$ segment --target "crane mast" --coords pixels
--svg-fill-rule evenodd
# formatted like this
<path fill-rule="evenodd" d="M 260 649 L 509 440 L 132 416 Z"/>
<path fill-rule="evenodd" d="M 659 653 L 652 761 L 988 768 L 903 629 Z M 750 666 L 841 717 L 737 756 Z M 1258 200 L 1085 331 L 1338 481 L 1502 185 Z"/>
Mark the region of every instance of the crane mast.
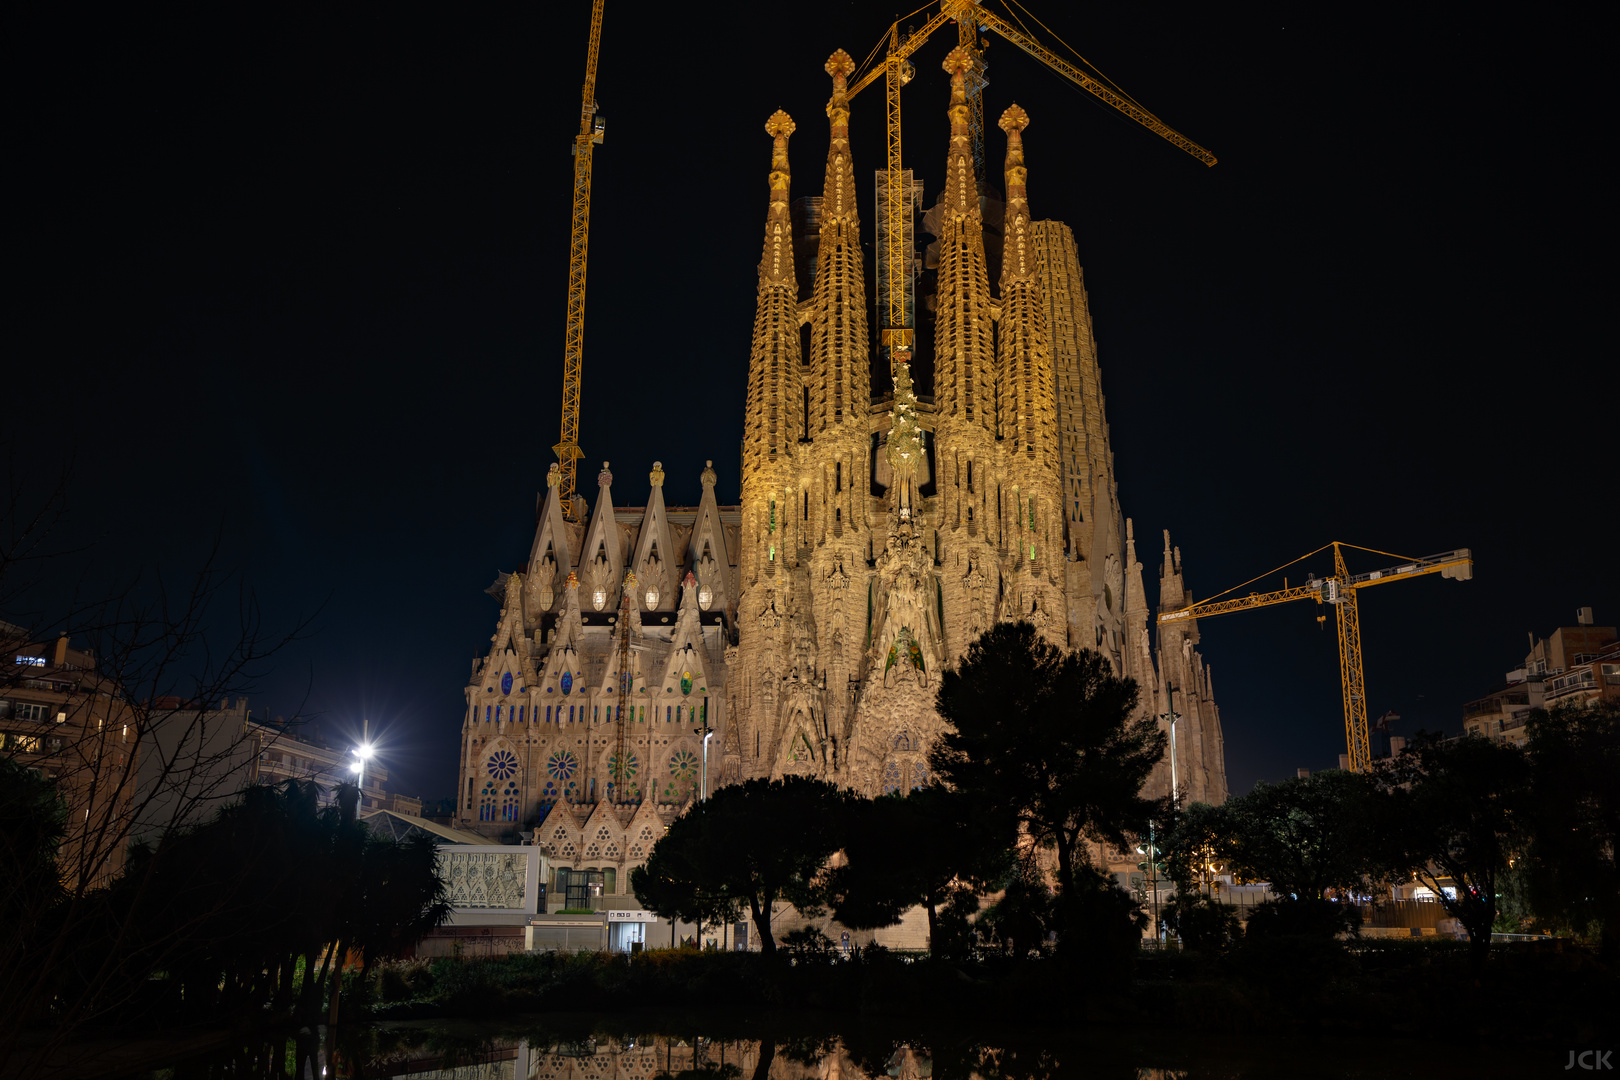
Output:
<path fill-rule="evenodd" d="M 574 171 L 560 442 L 553 447 L 559 462 L 558 496 L 563 514 L 570 521 L 578 518 L 574 505 L 577 460 L 584 455 L 578 443 L 590 206 L 593 148 L 603 142 L 606 120 L 597 112 L 596 81 L 604 0 L 593 0 L 579 131 L 573 143 Z"/>
<path fill-rule="evenodd" d="M 1371 758 L 1357 593 L 1364 588 L 1438 573 L 1448 579 L 1469 580 L 1472 576 L 1471 550 L 1464 548 L 1421 558 L 1408 559 L 1396 566 L 1355 575 L 1349 573 L 1343 554 L 1344 543 L 1333 542 L 1285 565 L 1291 565 L 1332 547 L 1334 558 L 1334 574 L 1324 579 L 1308 578 L 1304 585 L 1273 591 L 1223 599 L 1231 590 L 1210 599 L 1158 615 L 1159 626 L 1300 600 L 1309 599 L 1334 606 L 1338 636 L 1341 682 L 1349 762 L 1352 772 L 1369 772 Z"/>

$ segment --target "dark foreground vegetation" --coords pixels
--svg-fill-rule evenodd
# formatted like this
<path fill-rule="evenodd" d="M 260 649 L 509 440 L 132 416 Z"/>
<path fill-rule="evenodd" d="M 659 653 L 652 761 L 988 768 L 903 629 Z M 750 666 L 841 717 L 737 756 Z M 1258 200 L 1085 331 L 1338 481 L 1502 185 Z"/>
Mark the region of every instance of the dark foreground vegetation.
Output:
<path fill-rule="evenodd" d="M 1584 949 L 1555 943 L 1504 947 L 1477 976 L 1470 971 L 1465 944 L 1440 940 L 1339 942 L 1303 938 L 1261 938 L 1220 951 L 1145 951 L 1125 977 L 1052 960 L 1001 956 L 940 960 L 869 948 L 842 959 L 817 949 L 782 950 L 792 956 L 660 949 L 633 957 L 602 954 L 515 954 L 508 957 L 389 964 L 345 985 L 354 1015 L 396 1019 L 588 1011 L 626 1012 L 723 1002 L 727 1015 L 763 1015 L 780 1011 L 1063 1026 L 1087 1023 L 1224 1032 L 1381 1035 L 1503 1042 L 1591 1041 L 1620 1013 L 1620 982 Z"/>
<path fill-rule="evenodd" d="M 888 927 L 917 905 L 926 911 L 935 958 L 958 959 L 988 946 L 1015 953 L 1051 951 L 1064 962 L 1122 974 L 1151 919 L 1195 949 L 1223 948 L 1241 932 L 1237 912 L 1219 903 L 1219 878 L 1267 884 L 1275 898 L 1248 913 L 1248 937 L 1329 940 L 1360 926 L 1360 905 L 1390 897 L 1396 887 L 1425 886 L 1468 937 L 1467 960 L 1477 972 L 1487 961 L 1495 933 L 1552 932 L 1597 949 L 1610 969 L 1620 968 L 1620 709 L 1613 702 L 1531 713 L 1525 748 L 1474 736 L 1448 739 L 1422 733 L 1400 754 L 1364 774 L 1335 770 L 1263 785 L 1218 807 L 1142 795 L 1165 749 L 1166 734 L 1137 710 L 1138 688 L 1092 650 L 1065 651 L 1043 641 L 1028 622 L 988 629 L 940 679 L 936 708 L 950 726 L 927 753 L 932 782 L 872 799 L 811 779 L 755 780 L 722 789 L 676 821 L 629 880 L 638 900 L 661 917 L 717 925 L 750 917 L 764 953 L 778 948 L 770 913 L 784 899 L 806 915 L 826 911 L 851 930 Z M 1166 908 L 1124 888 L 1089 856 L 1102 846 L 1141 854 L 1144 877 L 1174 885 L 1177 898 Z"/>

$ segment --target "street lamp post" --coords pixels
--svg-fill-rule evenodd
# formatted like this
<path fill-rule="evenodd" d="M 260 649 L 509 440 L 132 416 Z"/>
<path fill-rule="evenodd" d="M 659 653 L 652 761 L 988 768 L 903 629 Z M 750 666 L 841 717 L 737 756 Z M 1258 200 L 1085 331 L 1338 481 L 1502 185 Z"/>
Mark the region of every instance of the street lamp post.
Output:
<path fill-rule="evenodd" d="M 704 725 L 694 729 L 694 733 L 702 736 L 701 753 L 700 788 L 700 796 L 699 801 L 706 801 L 708 793 L 707 771 L 709 743 L 715 733 L 708 725 L 705 714 Z"/>
<path fill-rule="evenodd" d="M 1159 719 L 1169 722 L 1170 738 L 1170 759 L 1172 775 L 1171 794 L 1173 799 L 1178 789 L 1177 757 L 1176 740 L 1177 723 L 1181 718 L 1179 713 L 1172 712 L 1160 715 Z"/>
<path fill-rule="evenodd" d="M 360 806 L 363 810 L 364 788 L 364 777 L 366 761 L 374 755 L 374 750 L 370 743 L 363 743 L 351 750 L 357 759 L 351 765 L 351 769 L 356 775 Z"/>

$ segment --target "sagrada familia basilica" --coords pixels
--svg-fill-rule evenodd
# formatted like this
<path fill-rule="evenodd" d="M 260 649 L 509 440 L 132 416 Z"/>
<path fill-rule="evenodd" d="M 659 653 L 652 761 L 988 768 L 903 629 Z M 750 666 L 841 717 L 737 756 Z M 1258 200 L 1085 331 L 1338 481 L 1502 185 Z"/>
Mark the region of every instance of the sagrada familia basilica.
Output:
<path fill-rule="evenodd" d="M 943 730 L 933 705 L 940 675 L 994 622 L 1026 619 L 1057 646 L 1096 649 L 1141 686 L 1141 708 L 1176 738 L 1151 783 L 1155 794 L 1175 785 L 1190 800 L 1220 803 L 1227 796 L 1220 721 L 1192 622 L 1153 632 L 1133 525 L 1120 510 L 1091 318 L 1073 234 L 1063 222 L 1032 219 L 1024 134 L 1031 120 L 1016 104 L 1003 112 L 1005 201 L 975 179 L 966 102 L 966 53 L 951 53 L 951 138 L 942 193 L 922 221 L 935 237 L 925 260 L 934 277 L 932 370 L 918 372 L 902 350 L 875 381 L 846 80 L 854 65 L 841 49 L 830 60 L 829 138 L 820 199 L 792 200 L 788 145 L 796 124 L 782 111 L 770 117 L 769 197 L 748 372 L 740 505 L 719 505 L 713 468 L 705 469 L 697 508 L 666 507 L 661 466 L 654 462 L 643 507 L 616 507 L 613 474 L 604 463 L 591 513 L 565 513 L 553 468 L 529 559 L 490 589 L 502 605 L 488 655 L 476 661 L 466 692 L 458 824 L 491 834 L 531 828 L 559 866 L 616 868 L 620 883 L 701 787 L 796 774 L 823 778 L 872 796 L 928 783 L 927 751 Z M 1167 532 L 1158 573 L 1161 610 L 1192 602 Z"/>

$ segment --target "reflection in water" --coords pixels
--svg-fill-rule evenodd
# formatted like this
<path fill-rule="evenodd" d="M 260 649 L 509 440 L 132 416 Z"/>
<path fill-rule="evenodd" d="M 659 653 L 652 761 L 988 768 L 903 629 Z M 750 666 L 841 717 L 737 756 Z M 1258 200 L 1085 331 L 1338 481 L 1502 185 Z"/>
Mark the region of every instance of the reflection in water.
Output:
<path fill-rule="evenodd" d="M 1263 1036 L 1245 1038 L 1156 1032 L 1142 1029 L 1002 1032 L 991 1040 L 959 1030 L 904 1030 L 893 1024 L 847 1024 L 837 1032 L 807 1028 L 805 1022 L 751 1022 L 734 1037 L 704 1037 L 694 1032 L 716 1029 L 712 1020 L 649 1021 L 638 1013 L 614 1017 L 346 1025 L 330 1043 L 322 1031 L 262 1039 L 144 1074 L 145 1080 L 212 1080 L 228 1077 L 288 1080 L 824 1080 L 1185 1080 L 1262 1076 L 1352 1077 L 1510 1075 L 1545 1063 L 1541 1054 L 1430 1043 L 1326 1042 Z"/>

